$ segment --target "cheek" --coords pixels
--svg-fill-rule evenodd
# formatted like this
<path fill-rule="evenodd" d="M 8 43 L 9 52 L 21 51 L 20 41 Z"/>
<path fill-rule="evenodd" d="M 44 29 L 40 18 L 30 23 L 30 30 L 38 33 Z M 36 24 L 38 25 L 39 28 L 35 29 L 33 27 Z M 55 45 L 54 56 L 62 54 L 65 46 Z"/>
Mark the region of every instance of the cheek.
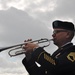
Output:
<path fill-rule="evenodd" d="M 57 36 L 56 34 L 57 41 L 62 41 L 64 39 L 65 35 L 63 34 L 58 34 Z"/>
<path fill-rule="evenodd" d="M 65 41 L 65 40 L 67 37 L 67 35 L 65 34 L 60 35 L 62 34 L 58 35 L 58 41 L 62 41 L 61 42 Z"/>

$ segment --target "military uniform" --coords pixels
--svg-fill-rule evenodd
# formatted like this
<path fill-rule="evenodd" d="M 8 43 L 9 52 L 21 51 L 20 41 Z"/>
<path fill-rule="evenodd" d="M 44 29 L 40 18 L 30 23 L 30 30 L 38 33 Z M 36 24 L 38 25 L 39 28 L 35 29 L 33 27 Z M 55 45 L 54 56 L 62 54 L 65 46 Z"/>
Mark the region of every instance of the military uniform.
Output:
<path fill-rule="evenodd" d="M 22 62 L 30 75 L 75 75 L 75 46 L 71 43 L 70 43 L 66 44 L 66 45 L 62 47 L 57 50 L 51 55 L 44 50 L 44 48 L 40 47 L 38 48 L 30 54 L 30 58 L 31 59 L 27 60 L 27 57 L 23 59 L 23 61 Z M 53 23 L 53 28 L 58 28 L 67 30 L 74 31 L 74 27 L 73 23 L 69 22 L 55 21 Z M 39 68 L 35 62 L 39 63 L 41 65 Z"/>
<path fill-rule="evenodd" d="M 64 75 L 75 75 L 75 45 L 74 47 L 72 43 L 70 43 L 65 46 L 55 51 L 52 56 L 49 54 L 42 48 L 41 47 L 36 49 L 31 55 L 31 59 L 28 61 L 27 62 L 25 57 L 22 62 L 23 62 L 23 63 L 30 75 L 57 75 L 55 74 L 59 75 L 63 74 Z M 35 61 L 39 63 L 41 65 L 39 68 L 36 64 Z"/>

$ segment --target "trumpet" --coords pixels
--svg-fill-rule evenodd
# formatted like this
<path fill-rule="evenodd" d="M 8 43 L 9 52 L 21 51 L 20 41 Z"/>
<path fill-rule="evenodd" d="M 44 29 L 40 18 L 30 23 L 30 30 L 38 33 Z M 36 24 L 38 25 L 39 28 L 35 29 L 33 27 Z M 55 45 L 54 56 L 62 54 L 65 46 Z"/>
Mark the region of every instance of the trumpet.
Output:
<path fill-rule="evenodd" d="M 43 48 L 49 46 L 50 45 L 50 41 L 53 41 L 53 39 L 42 38 L 42 39 L 32 41 L 23 43 L 22 44 L 12 45 L 14 46 L 5 47 L 0 49 L 0 52 L 10 49 L 8 53 L 10 57 L 17 56 L 18 55 L 25 54 L 26 51 L 23 49 L 23 45 L 25 45 L 27 43 L 37 43 L 38 44 L 48 42 L 48 44 L 43 46 Z M 16 51 L 16 52 L 13 54 L 10 53 L 13 51 L 15 51 Z M 17 51 L 15 50 L 19 50 L 20 51 Z M 18 49 L 22 49 L 20 50 Z"/>

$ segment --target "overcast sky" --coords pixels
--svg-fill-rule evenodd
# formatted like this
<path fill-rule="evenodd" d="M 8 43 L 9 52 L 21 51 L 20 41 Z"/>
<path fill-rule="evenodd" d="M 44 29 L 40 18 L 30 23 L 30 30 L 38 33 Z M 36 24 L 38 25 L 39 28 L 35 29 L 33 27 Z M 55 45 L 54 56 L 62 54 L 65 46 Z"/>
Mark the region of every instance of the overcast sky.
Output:
<path fill-rule="evenodd" d="M 50 39 L 52 38 L 51 34 L 52 36 L 52 22 L 55 20 L 64 20 L 73 22 L 75 25 L 75 0 L 0 0 L 0 47 L 5 47 L 21 43 L 23 43 L 23 41 L 29 38 L 33 38 L 31 39 L 35 40 L 43 38 L 47 38 Z M 25 69 L 21 62 L 24 57 L 24 55 L 19 56 L 15 57 L 12 57 L 12 58 L 8 55 L 8 51 L 10 50 L 7 50 L 0 53 L 0 75 L 28 75 L 28 74 Z M 53 53 L 55 51 L 57 47 L 53 45 L 52 41 L 51 44 L 48 48 L 45 49 L 50 53 Z M 73 38 L 73 42 L 75 43 L 75 41 Z"/>

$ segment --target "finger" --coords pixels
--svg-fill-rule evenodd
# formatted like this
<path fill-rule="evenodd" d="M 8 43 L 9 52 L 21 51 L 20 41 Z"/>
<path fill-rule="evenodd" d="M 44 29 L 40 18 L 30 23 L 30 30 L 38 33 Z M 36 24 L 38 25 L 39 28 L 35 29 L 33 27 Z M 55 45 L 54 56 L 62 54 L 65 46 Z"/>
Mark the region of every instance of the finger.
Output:
<path fill-rule="evenodd" d="M 23 45 L 22 48 L 22 49 L 27 50 L 28 46 Z"/>
<path fill-rule="evenodd" d="M 32 39 L 28 39 L 27 41 L 32 41 Z"/>
<path fill-rule="evenodd" d="M 25 40 L 24 42 L 32 41 L 32 39 L 27 39 L 29 40 Z"/>
<path fill-rule="evenodd" d="M 24 42 L 27 42 L 27 40 L 24 40 Z"/>

